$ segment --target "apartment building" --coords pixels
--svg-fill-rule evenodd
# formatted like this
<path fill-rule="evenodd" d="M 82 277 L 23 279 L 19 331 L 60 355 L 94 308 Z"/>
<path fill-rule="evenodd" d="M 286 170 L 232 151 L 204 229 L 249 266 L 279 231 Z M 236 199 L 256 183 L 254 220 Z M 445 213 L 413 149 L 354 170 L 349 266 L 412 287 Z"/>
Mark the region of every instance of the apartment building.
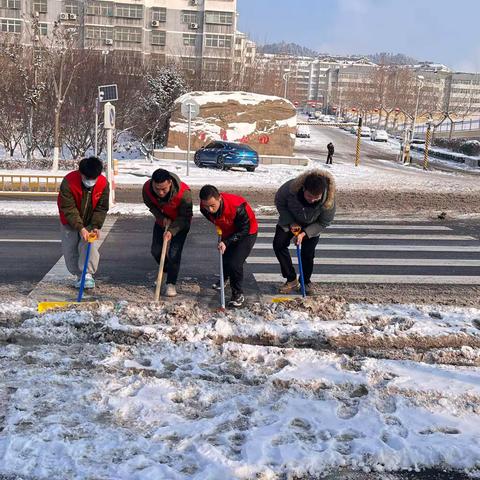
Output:
<path fill-rule="evenodd" d="M 306 102 L 309 98 L 311 63 L 313 59 L 309 57 L 298 57 L 290 55 L 274 54 L 257 54 L 255 60 L 255 74 L 256 76 L 255 89 L 261 93 L 283 96 L 295 103 L 302 104 Z"/>
<path fill-rule="evenodd" d="M 31 40 L 29 24 L 32 15 L 37 14 L 40 24 L 40 34 L 46 35 L 52 30 L 54 22 L 59 21 L 78 30 L 78 47 L 83 48 L 92 48 L 105 54 L 117 52 L 129 52 L 143 60 L 150 59 L 160 63 L 175 61 L 196 78 L 201 78 L 205 71 L 231 71 L 235 41 L 236 23 L 236 0 L 32 0 L 0 0 L 0 31 L 21 35 L 22 41 L 28 44 Z"/>
<path fill-rule="evenodd" d="M 256 44 L 252 41 L 249 40 L 245 33 L 236 32 L 235 40 L 233 66 L 233 87 L 239 90 L 249 91 L 253 88 L 255 83 L 254 68 L 256 56 Z"/>

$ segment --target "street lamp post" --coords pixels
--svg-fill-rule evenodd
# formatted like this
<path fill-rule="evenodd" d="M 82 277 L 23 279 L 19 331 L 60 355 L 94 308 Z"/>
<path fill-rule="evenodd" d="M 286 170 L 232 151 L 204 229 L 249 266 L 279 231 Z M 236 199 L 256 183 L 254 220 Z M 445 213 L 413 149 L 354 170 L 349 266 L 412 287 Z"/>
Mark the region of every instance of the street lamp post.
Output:
<path fill-rule="evenodd" d="M 284 92 L 284 98 L 287 98 L 288 84 L 288 78 L 291 73 L 290 69 L 286 69 L 284 72 L 283 77 L 284 83 L 285 81 Z"/>
<path fill-rule="evenodd" d="M 413 120 L 412 131 L 410 141 L 410 143 L 413 143 L 413 141 L 415 134 L 416 118 L 417 118 L 419 102 L 420 94 L 420 92 L 424 85 L 424 81 L 423 83 L 424 77 L 420 75 L 416 77 L 419 80 L 418 85 L 417 93 L 416 106 Z"/>

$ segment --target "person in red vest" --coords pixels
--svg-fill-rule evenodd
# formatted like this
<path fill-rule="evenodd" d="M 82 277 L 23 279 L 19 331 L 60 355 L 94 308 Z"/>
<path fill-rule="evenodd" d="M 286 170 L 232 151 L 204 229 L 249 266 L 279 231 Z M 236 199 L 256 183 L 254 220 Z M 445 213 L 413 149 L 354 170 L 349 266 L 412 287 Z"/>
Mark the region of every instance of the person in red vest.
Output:
<path fill-rule="evenodd" d="M 107 179 L 102 175 L 103 165 L 99 158 L 93 157 L 81 159 L 78 170 L 71 172 L 65 176 L 61 184 L 57 202 L 61 222 L 62 242 L 62 249 L 68 271 L 78 277 L 74 286 L 79 287 L 81 275 L 85 261 L 88 242 L 88 236 L 90 232 L 95 233 L 98 239 L 109 208 L 109 185 Z M 100 259 L 96 242 L 92 242 L 84 288 L 94 288 L 95 284 L 93 276 L 97 270 Z"/>
<path fill-rule="evenodd" d="M 144 184 L 142 193 L 144 202 L 154 216 L 155 220 L 151 249 L 152 255 L 159 264 L 163 242 L 170 242 L 165 263 L 165 272 L 167 273 L 165 295 L 170 297 L 177 296 L 176 287 L 180 266 L 183 247 L 190 228 L 193 213 L 191 192 L 189 186 L 179 180 L 178 176 L 164 169 L 157 169 L 153 174 L 151 179 Z M 167 221 L 169 224 L 166 232 Z"/>
<path fill-rule="evenodd" d="M 228 306 L 233 307 L 242 307 L 245 301 L 243 293 L 243 272 L 244 264 L 254 245 L 257 237 L 258 225 L 254 212 L 248 203 L 243 197 L 224 192 L 220 193 L 216 187 L 211 185 L 204 185 L 199 194 L 201 202 L 200 209 L 202 214 L 211 222 L 221 230 L 221 240 L 218 245 L 218 249 L 223 255 L 224 277 L 225 283 L 230 282 L 232 295 Z M 220 282 L 213 285 L 215 289 L 220 288 Z"/>

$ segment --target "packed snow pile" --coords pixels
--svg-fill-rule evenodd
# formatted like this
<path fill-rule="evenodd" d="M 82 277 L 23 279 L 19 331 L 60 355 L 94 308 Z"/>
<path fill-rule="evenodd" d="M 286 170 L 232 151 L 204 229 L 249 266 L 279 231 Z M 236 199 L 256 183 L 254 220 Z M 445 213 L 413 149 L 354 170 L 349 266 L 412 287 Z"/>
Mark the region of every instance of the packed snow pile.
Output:
<path fill-rule="evenodd" d="M 469 309 L 404 306 L 347 305 L 339 298 L 325 298 L 318 304 L 266 304 L 235 312 L 213 312 L 193 302 L 149 304 L 113 303 L 89 308 L 36 315 L 33 304 L 9 303 L 0 306 L 0 327 L 2 383 L 0 387 L 0 474 L 42 479 L 241 479 L 317 478 L 339 469 L 382 472 L 406 469 L 439 468 L 479 473 L 480 443 L 480 310 Z"/>
<path fill-rule="evenodd" d="M 200 107 L 200 114 L 192 121 L 191 140 L 191 147 L 195 150 L 208 143 L 215 140 L 221 140 L 248 144 L 260 154 L 265 155 L 292 155 L 295 141 L 296 121 L 296 110 L 292 103 L 280 97 L 242 92 L 191 92 L 184 95 L 177 100 L 170 124 L 168 139 L 168 147 L 176 147 L 187 151 L 188 137 L 188 120 L 181 114 L 181 106 L 184 101 L 192 98 Z"/>

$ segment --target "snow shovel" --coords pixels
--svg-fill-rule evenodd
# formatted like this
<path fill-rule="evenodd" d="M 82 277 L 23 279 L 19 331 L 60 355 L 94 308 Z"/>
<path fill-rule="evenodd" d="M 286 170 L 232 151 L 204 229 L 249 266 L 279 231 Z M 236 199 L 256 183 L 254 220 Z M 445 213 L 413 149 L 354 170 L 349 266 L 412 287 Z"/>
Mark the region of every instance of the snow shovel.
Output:
<path fill-rule="evenodd" d="M 86 255 L 81 278 L 80 286 L 76 302 L 68 301 L 53 301 L 39 302 L 38 307 L 38 312 L 43 313 L 48 310 L 56 308 L 67 307 L 76 305 L 81 303 L 83 296 L 86 275 L 88 269 L 88 265 L 92 243 L 97 239 L 97 235 L 93 232 L 89 232 L 87 248 Z M 87 302 L 90 303 L 95 303 L 93 302 Z"/>
<path fill-rule="evenodd" d="M 305 285 L 304 281 L 303 268 L 301 257 L 301 247 L 297 242 L 296 246 L 296 250 L 299 270 L 300 281 L 302 297 L 306 297 Z M 301 231 L 301 227 L 296 227 L 292 228 L 292 233 L 293 233 L 295 237 L 298 237 Z"/>
<path fill-rule="evenodd" d="M 223 260 L 223 255 L 221 251 L 219 249 L 219 254 L 220 276 L 220 289 L 221 305 L 221 309 L 225 311 L 225 286 L 224 281 Z M 219 244 L 222 240 L 222 230 L 217 226 L 218 242 Z"/>
<path fill-rule="evenodd" d="M 163 277 L 166 254 L 168 245 L 169 242 L 164 240 L 162 246 L 161 256 L 160 258 L 159 267 L 156 284 L 155 295 L 154 299 L 158 303 L 160 296 L 161 285 Z M 164 234 L 167 233 L 168 229 L 170 225 L 170 221 L 166 219 Z"/>

